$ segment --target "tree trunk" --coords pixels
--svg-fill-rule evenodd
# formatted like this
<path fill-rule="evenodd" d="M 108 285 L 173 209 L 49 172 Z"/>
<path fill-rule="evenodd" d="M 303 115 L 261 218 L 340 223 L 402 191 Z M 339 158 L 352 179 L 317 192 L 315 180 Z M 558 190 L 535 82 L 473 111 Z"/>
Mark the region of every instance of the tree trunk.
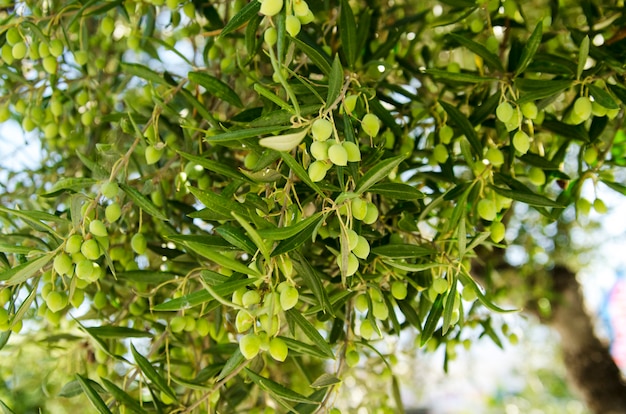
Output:
<path fill-rule="evenodd" d="M 578 388 L 588 407 L 593 413 L 602 414 L 626 414 L 626 384 L 617 366 L 611 356 L 607 345 L 601 342 L 595 334 L 592 322 L 584 307 L 584 302 L 581 290 L 575 274 L 566 268 L 557 266 L 552 270 L 554 298 L 552 302 L 552 314 L 548 322 L 561 335 L 561 346 L 568 375 L 572 384 Z"/>

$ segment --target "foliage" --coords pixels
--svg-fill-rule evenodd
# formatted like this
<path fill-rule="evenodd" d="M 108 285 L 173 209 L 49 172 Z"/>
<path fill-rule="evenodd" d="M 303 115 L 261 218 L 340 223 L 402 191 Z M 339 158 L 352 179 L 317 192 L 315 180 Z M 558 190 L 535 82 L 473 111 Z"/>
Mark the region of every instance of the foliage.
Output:
<path fill-rule="evenodd" d="M 448 358 L 463 340 L 463 326 L 478 326 L 498 344 L 501 340 L 483 309 L 501 312 L 471 273 L 472 261 L 489 262 L 488 252 L 503 248 L 508 213 L 513 202 L 527 204 L 549 221 L 557 220 L 569 205 L 579 214 L 606 210 L 601 199 L 590 201 L 580 197 L 582 183 L 589 180 L 626 194 L 626 188 L 611 173 L 625 164 L 626 136 L 621 129 L 626 98 L 622 2 L 529 2 L 468 0 L 372 2 L 281 0 L 210 2 L 167 0 L 26 1 L 2 8 L 0 121 L 14 120 L 42 144 L 44 159 L 40 170 L 11 175 L 1 199 L 0 280 L 2 347 L 19 346 L 14 337 L 22 329 L 39 340 L 67 349 L 79 364 L 66 366 L 65 396 L 83 393 L 99 413 L 125 407 L 127 412 L 240 412 L 262 407 L 305 413 L 329 409 L 342 375 L 365 352 L 375 352 L 377 339 L 409 329 L 419 330 L 418 346 L 445 347 Z M 387 408 L 402 407 L 394 380 L 396 401 Z M 7 407 L 17 402 L 3 395 Z"/>

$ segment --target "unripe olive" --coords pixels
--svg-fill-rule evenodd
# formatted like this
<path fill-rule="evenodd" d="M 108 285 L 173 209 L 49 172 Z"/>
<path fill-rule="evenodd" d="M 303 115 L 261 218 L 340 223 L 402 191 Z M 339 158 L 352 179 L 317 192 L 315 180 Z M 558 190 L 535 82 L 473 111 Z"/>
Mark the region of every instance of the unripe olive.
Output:
<path fill-rule="evenodd" d="M 272 27 L 269 27 L 265 30 L 264 35 L 264 40 L 269 47 L 273 47 L 277 42 L 278 35 L 277 32 L 276 28 Z"/>
<path fill-rule="evenodd" d="M 483 30 L 484 26 L 484 21 L 479 18 L 475 18 L 477 19 L 473 19 L 470 24 L 470 30 L 474 33 L 479 33 Z"/>
<path fill-rule="evenodd" d="M 344 141 L 342 144 L 347 153 L 347 158 L 348 162 L 356 162 L 361 161 L 361 155 L 360 150 L 357 144 L 353 142 L 348 141 Z"/>
<path fill-rule="evenodd" d="M 286 358 L 288 354 L 288 348 L 285 342 L 281 338 L 275 337 L 270 340 L 269 346 L 269 350 L 270 354 L 275 360 L 283 362 Z"/>
<path fill-rule="evenodd" d="M 231 301 L 235 304 L 239 306 L 243 306 L 242 298 L 243 296 L 248 290 L 246 287 L 242 287 L 233 292 L 231 299 Z"/>
<path fill-rule="evenodd" d="M 501 150 L 495 147 L 490 147 L 487 152 L 486 154 L 486 158 L 493 166 L 497 167 L 501 166 L 504 162 L 504 156 Z"/>
<path fill-rule="evenodd" d="M 498 243 L 502 241 L 503 240 L 505 235 L 506 229 L 503 223 L 496 221 L 495 221 L 491 223 L 490 228 L 490 232 L 491 232 L 490 236 L 492 240 L 496 243 Z"/>
<path fill-rule="evenodd" d="M 201 337 L 206 337 L 209 333 L 210 329 L 210 325 L 208 321 L 203 318 L 201 318 L 196 321 L 196 333 Z"/>
<path fill-rule="evenodd" d="M 19 42 L 12 46 L 12 55 L 15 60 L 19 60 L 23 59 L 28 51 L 28 49 L 25 43 L 23 42 Z"/>
<path fill-rule="evenodd" d="M 583 155 L 583 158 L 586 163 L 590 165 L 594 164 L 597 161 L 598 153 L 597 149 L 594 147 L 590 147 L 585 150 L 585 151 Z"/>
<path fill-rule="evenodd" d="M 604 214 L 608 212 L 608 209 L 606 205 L 602 199 L 596 198 L 593 203 L 593 207 L 596 212 L 600 214 Z"/>
<path fill-rule="evenodd" d="M 372 339 L 373 338 L 375 333 L 376 333 L 375 329 L 371 322 L 367 319 L 366 319 L 361 322 L 360 329 L 360 335 L 363 339 L 368 340 Z"/>
<path fill-rule="evenodd" d="M 286 311 L 292 308 L 297 304 L 299 297 L 299 292 L 294 286 L 289 286 L 285 288 L 280 293 L 280 304 L 282 309 Z"/>
<path fill-rule="evenodd" d="M 368 113 L 363 117 L 362 122 L 362 126 L 363 130 L 368 136 L 373 137 L 377 136 L 381 125 L 380 119 L 374 114 Z"/>
<path fill-rule="evenodd" d="M 103 237 L 107 237 L 108 235 L 105 224 L 100 220 L 92 220 L 89 225 L 89 229 L 92 234 L 96 236 Z"/>
<path fill-rule="evenodd" d="M 580 97 L 576 99 L 574 104 L 573 111 L 576 115 L 579 118 L 583 121 L 589 119 L 592 113 L 592 104 L 591 100 L 587 97 Z"/>
<path fill-rule="evenodd" d="M 71 305 L 75 308 L 78 308 L 84 301 L 85 295 L 83 290 L 79 289 L 75 289 L 72 296 L 70 300 Z"/>
<path fill-rule="evenodd" d="M 292 5 L 294 14 L 299 17 L 306 16 L 310 11 L 309 7 L 306 1 L 304 0 L 294 0 Z"/>
<path fill-rule="evenodd" d="M 275 336 L 280 331 L 280 325 L 279 320 L 277 315 L 271 316 L 267 314 L 264 314 L 259 317 L 259 321 L 262 329 L 269 337 Z"/>
<path fill-rule="evenodd" d="M 355 299 L 355 308 L 360 312 L 366 312 L 368 309 L 368 298 L 367 294 L 359 294 Z"/>
<path fill-rule="evenodd" d="M 100 189 L 102 194 L 107 198 L 112 200 L 118 195 L 119 191 L 119 186 L 116 182 L 112 181 L 108 181 L 103 184 L 102 185 Z"/>
<path fill-rule="evenodd" d="M 317 182 L 321 181 L 325 178 L 326 174 L 330 167 L 330 164 L 324 161 L 318 160 L 310 164 L 308 169 L 308 173 L 310 178 L 313 182 Z"/>
<path fill-rule="evenodd" d="M 299 17 L 292 15 L 290 15 L 286 17 L 286 19 L 285 23 L 287 34 L 288 32 L 290 36 L 295 37 L 298 35 L 301 29 L 301 21 L 297 18 Z"/>
<path fill-rule="evenodd" d="M 542 168 L 536 167 L 531 167 L 530 171 L 529 169 L 528 177 L 531 183 L 537 186 L 541 186 L 545 184 L 546 180 L 546 176 L 545 173 Z"/>
<path fill-rule="evenodd" d="M 116 221 L 120 218 L 121 214 L 121 208 L 118 203 L 113 203 L 109 205 L 108 205 L 105 210 L 105 216 L 108 222 L 112 223 Z"/>
<path fill-rule="evenodd" d="M 347 267 L 345 271 L 346 276 L 350 276 L 355 274 L 358 269 L 359 265 L 359 263 L 357 258 L 353 253 L 349 253 L 351 254 L 348 254 Z M 342 257 L 340 253 L 336 258 L 336 262 L 340 269 L 342 268 Z"/>
<path fill-rule="evenodd" d="M 519 130 L 514 134 L 513 141 L 513 145 L 515 149 L 519 152 L 523 154 L 527 153 L 530 147 L 530 139 L 528 135 L 523 131 Z"/>
<path fill-rule="evenodd" d="M 248 360 L 252 359 L 259 353 L 262 343 L 261 338 L 257 335 L 253 333 L 242 336 L 239 342 L 239 348 L 243 356 Z"/>
<path fill-rule="evenodd" d="M 442 278 L 438 278 L 433 281 L 432 289 L 436 292 L 436 293 L 441 294 L 447 291 L 448 287 L 448 283 L 446 279 Z"/>
<path fill-rule="evenodd" d="M 443 125 L 439 130 L 439 133 L 438 133 L 440 141 L 444 144 L 448 144 L 451 142 L 454 135 L 454 131 L 451 127 L 447 125 Z"/>
<path fill-rule="evenodd" d="M 347 166 L 348 155 L 346 149 L 339 143 L 334 143 L 329 147 L 328 152 L 328 156 L 331 162 L 336 165 L 341 166 Z"/>
<path fill-rule="evenodd" d="M 480 217 L 485 220 L 492 221 L 496 218 L 497 212 L 495 201 L 489 198 L 485 198 L 487 199 L 482 199 L 478 202 L 477 207 L 477 211 Z"/>
<path fill-rule="evenodd" d="M 43 57 L 42 63 L 43 69 L 49 74 L 55 74 L 57 70 L 58 64 L 56 57 L 52 56 L 48 56 L 44 58 Z"/>
<path fill-rule="evenodd" d="M 196 320 L 193 316 L 189 315 L 185 315 L 185 324 L 184 329 L 186 332 L 190 332 L 195 331 L 196 327 Z"/>
<path fill-rule="evenodd" d="M 382 302 L 373 302 L 373 307 L 372 311 L 373 315 L 376 319 L 382 320 L 386 320 L 388 318 L 389 312 L 388 308 L 385 302 L 381 301 Z"/>
<path fill-rule="evenodd" d="M 438 144 L 434 147 L 433 152 L 433 157 L 436 162 L 442 164 L 446 162 L 449 156 L 448 150 L 445 145 L 441 144 Z"/>
<path fill-rule="evenodd" d="M 61 40 L 57 39 L 55 39 L 50 42 L 49 46 L 50 54 L 55 57 L 58 57 L 62 55 L 64 50 L 64 46 Z"/>
<path fill-rule="evenodd" d="M 91 280 L 94 272 L 94 266 L 92 261 L 85 259 L 76 263 L 75 273 L 78 278 L 84 280 Z"/>
<path fill-rule="evenodd" d="M 235 321 L 235 326 L 238 332 L 242 333 L 247 331 L 253 326 L 254 322 L 254 318 L 251 313 L 245 310 L 240 310 L 237 314 Z"/>
<path fill-rule="evenodd" d="M 85 65 L 88 61 L 89 60 L 89 56 L 87 52 L 82 50 L 79 50 L 74 53 L 74 59 L 76 63 L 80 66 L 81 66 Z"/>
<path fill-rule="evenodd" d="M 496 115 L 498 119 L 499 120 L 504 123 L 506 123 L 510 121 L 513 116 L 514 112 L 514 110 L 511 104 L 507 101 L 504 101 L 500 103 L 496 109 Z"/>
<path fill-rule="evenodd" d="M 328 159 L 328 150 L 329 146 L 327 142 L 321 141 L 315 141 L 311 143 L 310 150 L 311 154 L 316 160 L 320 160 L 322 161 Z"/>
<path fill-rule="evenodd" d="M 243 294 L 242 299 L 242 303 L 244 307 L 250 307 L 259 303 L 260 303 L 261 298 L 259 294 L 256 290 L 249 290 Z"/>
<path fill-rule="evenodd" d="M 68 303 L 66 295 L 60 292 L 56 291 L 51 291 L 47 296 L 45 300 L 48 308 L 53 312 L 57 312 L 65 308 Z"/>
<path fill-rule="evenodd" d="M 1 307 L 0 308 L 0 328 L 4 327 L 4 326 L 8 325 L 9 319 L 9 314 L 7 310 L 5 308 Z"/>
<path fill-rule="evenodd" d="M 393 297 L 398 300 L 402 300 L 406 298 L 407 294 L 407 288 L 406 284 L 400 281 L 394 281 L 391 285 L 391 292 Z"/>
<path fill-rule="evenodd" d="M 360 356 L 358 352 L 354 350 L 351 350 L 347 352 L 346 357 L 346 364 L 351 368 L 357 365 L 360 359 Z"/>
<path fill-rule="evenodd" d="M 352 251 L 356 246 L 358 242 L 358 235 L 355 231 L 351 229 L 347 229 L 346 233 L 348 241 L 348 246 L 350 251 Z"/>
<path fill-rule="evenodd" d="M 347 95 L 344 99 L 343 106 L 344 110 L 349 114 L 351 114 L 355 110 L 358 99 L 358 95 Z"/>
<path fill-rule="evenodd" d="M 184 331 L 186 323 L 186 319 L 184 316 L 180 315 L 176 315 L 171 319 L 170 324 L 170 330 L 174 333 L 180 333 Z"/>
<path fill-rule="evenodd" d="M 576 201 L 576 208 L 579 213 L 583 215 L 588 215 L 591 209 L 592 205 L 590 201 L 584 198 L 581 198 Z"/>
<path fill-rule="evenodd" d="M 145 253 L 147 249 L 147 241 L 142 233 L 136 233 L 131 239 L 131 247 L 133 251 L 137 254 L 141 255 Z"/>
<path fill-rule="evenodd" d="M 113 18 L 109 16 L 105 16 L 102 20 L 100 24 L 100 29 L 102 33 L 105 37 L 110 37 L 112 34 L 115 28 L 115 22 Z"/>
<path fill-rule="evenodd" d="M 367 205 L 367 211 L 365 216 L 362 221 L 366 224 L 371 224 L 375 223 L 378 218 L 379 213 L 377 207 L 374 203 L 368 202 Z"/>
<path fill-rule="evenodd" d="M 8 45 L 12 46 L 22 41 L 22 37 L 17 27 L 10 27 L 6 32 L 6 41 Z"/>
<path fill-rule="evenodd" d="M 537 118 L 538 113 L 538 109 L 535 103 L 533 102 L 526 102 L 520 105 L 520 106 L 523 116 L 527 118 L 532 120 Z"/>
<path fill-rule="evenodd" d="M 146 162 L 149 166 L 150 165 L 157 163 L 161 158 L 164 152 L 162 148 L 155 148 L 157 147 L 151 145 L 147 147 L 145 151 L 145 156 Z"/>
<path fill-rule="evenodd" d="M 93 261 L 98 259 L 102 254 L 100 247 L 98 243 L 95 239 L 89 239 L 85 240 L 81 246 L 81 253 L 88 259 Z"/>
<path fill-rule="evenodd" d="M 359 258 L 363 259 L 367 258 L 370 252 L 370 246 L 366 239 L 362 236 L 358 236 L 358 240 L 356 246 L 352 249 L 351 249 L 353 254 Z"/>
<path fill-rule="evenodd" d="M 93 304 L 96 309 L 100 310 L 104 308 L 107 305 L 108 301 L 106 295 L 103 291 L 97 291 L 93 298 Z"/>
<path fill-rule="evenodd" d="M 266 16 L 273 16 L 279 13 L 283 6 L 283 0 L 262 0 L 260 9 L 260 13 Z"/>
<path fill-rule="evenodd" d="M 60 275 L 71 275 L 73 270 L 73 264 L 72 260 L 67 253 L 61 253 L 54 258 L 53 264 L 54 270 Z"/>

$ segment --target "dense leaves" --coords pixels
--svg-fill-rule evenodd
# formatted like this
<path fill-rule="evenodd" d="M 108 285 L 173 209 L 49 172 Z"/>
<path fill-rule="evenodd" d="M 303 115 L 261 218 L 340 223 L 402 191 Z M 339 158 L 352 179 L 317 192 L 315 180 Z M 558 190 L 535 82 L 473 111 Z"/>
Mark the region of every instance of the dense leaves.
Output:
<path fill-rule="evenodd" d="M 527 204 L 552 222 L 573 205 L 581 215 L 590 210 L 580 203 L 583 181 L 600 182 L 624 194 L 624 186 L 610 175 L 624 165 L 624 41 L 615 30 L 625 20 L 615 1 L 572 12 L 574 4 L 544 5 L 494 1 L 394 2 L 276 0 L 211 2 L 169 0 L 53 2 L 21 1 L 1 9 L 0 122 L 17 122 L 42 147 L 41 169 L 11 176 L 2 193 L 0 257 L 0 347 L 14 347 L 23 322 L 33 321 L 39 332 L 22 332 L 43 342 L 62 340 L 66 350 L 78 345 L 81 366 L 68 366 L 65 379 L 75 395 L 83 393 L 99 413 L 121 405 L 133 412 L 242 412 L 268 405 L 282 412 L 322 412 L 331 408 L 332 396 L 358 353 L 377 349 L 377 339 L 408 329 L 418 331 L 417 346 L 445 346 L 447 362 L 469 324 L 501 343 L 484 310 L 503 312 L 471 272 L 476 254 L 505 247 L 504 232 L 513 203 Z M 395 377 L 389 409 L 402 407 Z M 20 403 L 0 390 L 3 408 Z M 592 204 L 602 213 L 602 201 Z"/>

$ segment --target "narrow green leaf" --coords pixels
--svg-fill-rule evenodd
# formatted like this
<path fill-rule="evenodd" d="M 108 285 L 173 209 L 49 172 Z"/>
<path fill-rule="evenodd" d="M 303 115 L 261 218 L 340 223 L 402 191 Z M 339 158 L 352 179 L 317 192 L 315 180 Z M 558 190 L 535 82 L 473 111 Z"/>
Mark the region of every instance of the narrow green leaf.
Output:
<path fill-rule="evenodd" d="M 326 196 L 317 184 L 311 180 L 308 174 L 300 164 L 289 154 L 285 152 L 280 153 L 282 159 L 295 174 L 301 180 L 321 196 L 325 198 Z"/>
<path fill-rule="evenodd" d="M 358 181 L 354 192 L 359 195 L 367 191 L 369 188 L 383 180 L 407 157 L 404 156 L 395 156 L 397 157 L 388 158 L 378 163 L 367 171 Z"/>
<path fill-rule="evenodd" d="M 198 156 L 180 151 L 177 151 L 182 157 L 199 165 L 208 170 L 232 179 L 239 180 L 247 182 L 251 182 L 248 177 L 241 173 L 233 167 L 217 161 L 207 159 L 207 158 Z"/>
<path fill-rule="evenodd" d="M 289 255 L 293 258 L 293 265 L 296 271 L 303 281 L 306 286 L 310 289 L 317 300 L 319 305 L 323 311 L 334 317 L 335 315 L 332 304 L 329 299 L 328 295 L 321 279 L 313 268 L 303 255 L 298 252 L 293 252 Z"/>
<path fill-rule="evenodd" d="M 491 310 L 498 313 L 502 313 L 517 312 L 518 310 L 514 309 L 506 310 L 499 307 L 494 304 L 483 294 L 481 289 L 478 285 L 470 275 L 464 272 L 460 272 L 458 275 L 459 279 L 464 286 L 471 286 L 475 291 L 477 295 L 478 301 L 486 307 Z"/>
<path fill-rule="evenodd" d="M 466 239 L 467 235 L 466 228 L 465 217 L 461 215 L 459 222 L 457 232 L 458 248 L 459 258 L 463 258 L 466 252 Z M 462 203 L 457 203 L 460 204 Z"/>
<path fill-rule="evenodd" d="M 356 24 L 353 12 L 349 4 L 348 0 L 341 0 L 341 9 L 339 19 L 339 34 L 341 41 L 342 49 L 347 62 L 350 67 L 353 67 L 357 59 L 359 51 L 357 49 L 357 45 L 358 41 L 356 33 L 357 33 Z"/>
<path fill-rule="evenodd" d="M 131 328 L 119 326 L 102 326 L 98 327 L 88 327 L 84 329 L 91 334 L 103 338 L 146 338 L 153 337 L 152 333 Z"/>
<path fill-rule="evenodd" d="M 474 84 L 478 83 L 496 81 L 497 78 L 478 75 L 469 73 L 459 72 L 450 72 L 446 70 L 436 69 L 427 69 L 425 72 L 426 74 L 431 76 L 435 79 L 443 81 L 448 81 L 466 83 Z"/>
<path fill-rule="evenodd" d="M 588 57 L 589 51 L 590 40 L 588 35 L 583 38 L 579 50 L 578 62 L 576 76 L 577 80 L 580 80 L 582 74 Z"/>
<path fill-rule="evenodd" d="M 514 191 L 495 186 L 496 185 L 489 185 L 493 190 L 502 195 L 511 199 L 522 202 L 529 205 L 539 207 L 545 207 L 564 208 L 565 206 L 544 196 L 535 193 Z"/>
<path fill-rule="evenodd" d="M 252 274 L 260 277 L 261 275 L 257 270 L 249 268 L 241 262 L 235 259 L 229 257 L 216 251 L 209 246 L 200 243 L 192 242 L 186 242 L 185 244 L 192 250 L 195 252 L 219 265 L 223 266 L 231 270 L 245 274 Z"/>
<path fill-rule="evenodd" d="M 312 341 L 315 346 L 317 346 L 324 355 L 329 358 L 334 359 L 334 355 L 329 345 L 314 326 L 298 311 L 293 308 L 285 312 L 287 317 L 293 322 L 298 325 L 304 334 Z"/>
<path fill-rule="evenodd" d="M 163 75 L 156 72 L 141 64 L 133 63 L 121 62 L 121 66 L 122 70 L 128 74 L 132 75 L 144 80 L 158 84 L 168 85 Z"/>
<path fill-rule="evenodd" d="M 448 291 L 444 306 L 443 317 L 442 334 L 445 335 L 452 324 L 452 318 L 454 310 L 454 304 L 457 297 L 457 283 L 456 278 L 453 277 L 451 284 L 451 289 Z"/>
<path fill-rule="evenodd" d="M 77 373 L 75 377 L 79 383 L 83 391 L 86 395 L 93 406 L 99 413 L 104 414 L 111 414 L 111 412 L 100 396 L 91 385 L 92 381 L 84 377 Z"/>
<path fill-rule="evenodd" d="M 0 401 L 0 408 L 2 409 L 2 413 L 5 414 L 15 414 L 15 412 L 5 403 L 1 400 Z"/>
<path fill-rule="evenodd" d="M 278 336 L 283 340 L 287 346 L 289 350 L 290 355 L 293 353 L 300 355 L 306 355 L 321 359 L 326 359 L 327 355 L 321 351 L 316 347 L 288 337 Z"/>
<path fill-rule="evenodd" d="M 52 260 L 53 256 L 50 254 L 46 254 L 9 269 L 1 273 L 0 274 L 0 281 L 6 281 L 5 286 L 10 286 L 19 284 L 34 276 L 36 273 L 40 272 L 45 265 Z"/>
<path fill-rule="evenodd" d="M 530 152 L 525 154 L 518 158 L 525 163 L 529 165 L 535 166 L 545 170 L 551 170 L 556 171 L 560 169 L 559 164 L 553 161 L 547 159 L 539 155 Z"/>
<path fill-rule="evenodd" d="M 243 103 L 235 91 L 225 83 L 215 77 L 203 72 L 189 72 L 188 75 L 189 80 L 203 87 L 211 94 L 222 100 L 227 102 L 234 106 L 241 108 L 243 107 Z"/>
<path fill-rule="evenodd" d="M 32 228 L 38 231 L 48 232 L 53 235 L 57 235 L 54 229 L 43 222 L 45 221 L 49 221 L 65 225 L 69 224 L 68 220 L 56 216 L 45 212 L 33 210 L 27 211 L 13 210 L 0 205 L 0 212 L 6 213 L 9 217 L 13 216 L 21 218 L 30 224 Z"/>
<path fill-rule="evenodd" d="M 325 76 L 330 76 L 331 70 L 331 58 L 326 54 L 324 50 L 320 48 L 317 44 L 311 41 L 310 45 L 301 34 L 298 38 L 293 38 L 292 40 L 300 50 L 302 50 L 307 57 L 322 71 Z"/>
<path fill-rule="evenodd" d="M 55 183 L 50 190 L 43 194 L 42 193 L 42 197 L 54 197 L 63 192 L 68 190 L 72 192 L 77 192 L 82 190 L 87 189 L 99 182 L 95 178 L 79 177 L 75 178 L 71 178 L 64 178 Z"/>
<path fill-rule="evenodd" d="M 328 93 L 327 95 L 325 108 L 330 109 L 340 95 L 343 85 L 344 78 L 343 69 L 338 55 L 336 55 L 333 63 L 331 72 L 329 78 Z"/>
<path fill-rule="evenodd" d="M 449 265 L 442 263 L 438 263 L 434 262 L 413 264 L 400 262 L 396 262 L 392 260 L 383 260 L 383 262 L 391 266 L 399 269 L 408 271 L 413 272 L 417 272 L 435 268 L 444 267 L 448 267 Z"/>
<path fill-rule="evenodd" d="M 624 195 L 626 195 L 626 186 L 615 182 L 603 179 L 601 181 L 610 188 Z"/>
<path fill-rule="evenodd" d="M 245 219 L 234 212 L 230 213 L 239 223 L 245 230 L 252 241 L 256 246 L 259 250 L 268 263 L 270 259 L 270 253 L 269 248 L 267 244 L 259 234 L 254 227 L 251 226 Z"/>
<path fill-rule="evenodd" d="M 223 37 L 232 32 L 236 30 L 256 16 L 260 10 L 261 2 L 257 1 L 251 1 L 243 7 L 241 9 L 238 13 L 229 20 L 220 33 L 219 37 Z"/>
<path fill-rule="evenodd" d="M 468 49 L 473 52 L 477 55 L 481 57 L 483 60 L 491 69 L 496 70 L 501 72 L 504 71 L 501 61 L 497 55 L 489 51 L 486 47 L 481 44 L 474 41 L 468 37 L 459 35 L 455 33 L 451 33 L 447 35 L 460 45 Z"/>
<path fill-rule="evenodd" d="M 281 98 L 274 93 L 263 86 L 259 83 L 255 83 L 253 86 L 254 90 L 260 95 L 266 98 L 288 112 L 292 115 L 294 112 L 294 108 Z"/>
<path fill-rule="evenodd" d="M 522 51 L 518 65 L 515 74 L 516 77 L 520 75 L 527 67 L 532 60 L 541 42 L 542 38 L 543 20 L 540 20 L 537 24 L 533 32 L 529 38 L 527 43 Z"/>
<path fill-rule="evenodd" d="M 120 183 L 119 186 L 133 202 L 136 205 L 144 211 L 159 220 L 168 221 L 168 219 L 158 208 L 153 202 L 136 189 L 124 183 Z"/>
<path fill-rule="evenodd" d="M 170 281 L 180 276 L 175 273 L 169 272 L 165 272 L 150 270 L 133 270 L 135 271 L 117 272 L 117 279 L 125 280 L 134 282 L 147 283 L 159 284 L 165 282 Z"/>
<path fill-rule="evenodd" d="M 206 191 L 193 187 L 189 187 L 189 191 L 208 209 L 222 216 L 224 220 L 232 220 L 233 218 L 230 212 L 234 212 L 243 217 L 249 218 L 248 212 L 245 206 L 236 201 L 233 201 L 217 193 Z"/>
<path fill-rule="evenodd" d="M 228 376 L 239 368 L 248 364 L 249 361 L 243 356 L 238 346 L 226 362 L 224 366 L 216 380 L 216 381 L 220 381 Z"/>
<path fill-rule="evenodd" d="M 203 244 L 211 247 L 216 250 L 223 251 L 236 250 L 236 248 L 231 244 L 223 239 L 222 237 L 210 235 L 186 235 L 174 234 L 165 236 L 170 240 L 183 244 L 187 242 L 194 242 Z"/>
<path fill-rule="evenodd" d="M 455 106 L 444 101 L 440 100 L 439 103 L 450 117 L 455 124 L 459 127 L 469 142 L 474 153 L 478 160 L 482 158 L 482 145 L 472 125 L 467 117 Z"/>
<path fill-rule="evenodd" d="M 143 374 L 144 374 L 146 378 L 150 380 L 154 386 L 155 386 L 173 400 L 176 401 L 178 399 L 176 394 L 167 383 L 166 379 L 161 376 L 147 359 L 137 351 L 131 342 L 131 352 L 135 361 Z"/>
<path fill-rule="evenodd" d="M 204 140 L 210 143 L 219 143 L 235 141 L 250 138 L 262 136 L 273 133 L 279 132 L 293 127 L 290 125 L 271 125 L 273 126 L 268 126 L 252 128 L 246 128 L 213 135 L 209 135 L 214 131 L 209 130 Z"/>
<path fill-rule="evenodd" d="M 430 310 L 423 329 L 420 335 L 420 346 L 424 346 L 432 336 L 435 331 L 439 321 L 443 312 L 443 304 L 444 296 L 440 293 L 436 298 Z"/>
<path fill-rule="evenodd" d="M 515 80 L 515 86 L 524 93 L 523 93 L 516 103 L 520 104 L 526 102 L 547 98 L 557 94 L 568 88 L 572 85 L 573 81 L 569 80 L 554 80 L 532 79 L 519 78 Z"/>
<path fill-rule="evenodd" d="M 246 367 L 245 371 L 248 376 L 253 382 L 276 398 L 296 402 L 300 402 L 310 404 L 318 404 L 318 402 L 310 399 L 282 385 L 267 378 L 261 376 Z"/>
<path fill-rule="evenodd" d="M 608 109 L 619 109 L 619 105 L 615 101 L 611 95 L 605 90 L 593 84 L 586 85 L 587 86 L 591 95 L 592 95 L 595 101 L 600 105 Z"/>
<path fill-rule="evenodd" d="M 381 195 L 387 197 L 399 200 L 415 200 L 424 198 L 424 194 L 411 185 L 402 183 L 378 183 L 380 184 L 375 184 L 369 188 L 369 192 Z"/>
<path fill-rule="evenodd" d="M 378 246 L 371 249 L 371 253 L 384 257 L 397 259 L 400 258 L 412 258 L 428 256 L 436 252 L 432 249 L 420 245 L 406 244 L 387 244 L 389 245 Z"/>
<path fill-rule="evenodd" d="M 211 126 L 215 127 L 219 124 L 212 115 L 202 103 L 188 90 L 183 88 L 177 93 L 180 95 L 196 110 L 201 117 L 209 122 Z"/>
<path fill-rule="evenodd" d="M 324 388 L 332 386 L 341 383 L 342 381 L 341 379 L 333 375 L 326 373 L 324 373 L 309 385 L 313 388 Z"/>
<path fill-rule="evenodd" d="M 274 257 L 291 251 L 301 246 L 308 240 L 310 240 L 319 222 L 319 219 L 314 221 L 309 221 L 307 226 L 303 228 L 300 232 L 289 238 L 282 240 L 274 249 L 271 254 L 272 257 Z"/>
<path fill-rule="evenodd" d="M 202 290 L 158 304 L 152 308 L 155 311 L 177 311 L 187 309 L 214 301 L 215 299 L 208 291 Z M 212 288 L 214 292 L 222 297 L 226 297 L 238 289 L 249 285 L 253 283 L 255 279 L 251 278 L 246 278 L 237 280 L 225 282 Z"/>
<path fill-rule="evenodd" d="M 259 145 L 268 148 L 278 151 L 283 152 L 290 152 L 300 144 L 306 135 L 308 131 L 306 128 L 295 132 L 291 132 L 284 134 L 262 138 L 259 141 Z"/>
<path fill-rule="evenodd" d="M 129 410 L 134 413 L 139 414 L 145 414 L 146 412 L 141 406 L 138 401 L 133 398 L 128 394 L 118 387 L 113 383 L 105 378 L 101 378 L 102 383 L 103 382 L 104 386 L 119 403 L 123 405 Z"/>
<path fill-rule="evenodd" d="M 240 228 L 227 224 L 216 228 L 215 231 L 221 236 L 229 243 L 238 248 L 251 255 L 254 255 L 257 249 L 254 243 L 246 236 L 244 231 Z"/>
<path fill-rule="evenodd" d="M 302 231 L 307 228 L 313 223 L 317 224 L 326 216 L 323 212 L 318 212 L 313 215 L 303 220 L 299 220 L 294 224 L 284 227 L 277 227 L 261 229 L 258 232 L 261 237 L 271 240 L 285 240 L 298 234 Z"/>

